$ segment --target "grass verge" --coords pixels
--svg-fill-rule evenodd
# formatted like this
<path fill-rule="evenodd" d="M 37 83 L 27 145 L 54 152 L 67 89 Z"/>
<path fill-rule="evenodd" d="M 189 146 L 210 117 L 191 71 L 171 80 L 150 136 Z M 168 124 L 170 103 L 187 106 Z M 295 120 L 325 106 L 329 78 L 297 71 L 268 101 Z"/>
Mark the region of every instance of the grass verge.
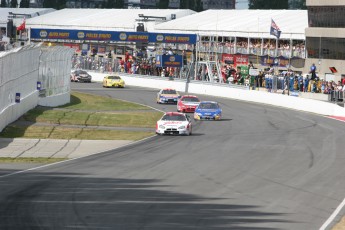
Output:
<path fill-rule="evenodd" d="M 71 102 L 65 105 L 57 107 L 60 108 L 80 110 L 93 110 L 95 111 L 99 110 L 108 111 L 131 110 L 148 110 L 152 109 L 145 106 L 123 101 L 101 96 L 77 92 L 72 92 L 71 95 Z"/>
<path fill-rule="evenodd" d="M 53 163 L 65 160 L 69 159 L 67 158 L 46 158 L 42 157 L 32 158 L 23 157 L 17 158 L 4 157 L 0 157 L 0 163 L 40 163 L 44 164 Z"/>
<path fill-rule="evenodd" d="M 0 135 L 0 137 L 13 138 L 25 138 L 48 139 L 66 139 L 89 140 L 139 140 L 153 135 L 153 132 L 134 131 L 118 130 L 100 130 L 94 129 L 72 128 L 61 127 L 45 126 L 22 126 L 10 125 L 4 129 L 4 130 Z"/>
<path fill-rule="evenodd" d="M 332 230 L 345 230 L 345 217 L 343 217 L 340 222 L 333 227 Z"/>
<path fill-rule="evenodd" d="M 29 111 L 20 118 L 18 122 L 15 122 L 9 125 L 0 133 L 0 137 L 7 138 L 27 138 L 50 139 L 68 139 L 91 140 L 139 140 L 153 135 L 155 133 L 141 130 L 136 131 L 130 130 L 122 130 L 110 129 L 113 127 L 146 128 L 150 128 L 154 129 L 156 122 L 162 115 L 162 113 L 155 111 L 150 108 L 137 104 L 95 95 L 91 95 L 78 92 L 71 92 L 71 103 L 56 108 L 42 107 L 39 106 Z M 60 125 L 68 125 L 73 127 L 66 127 Z M 95 126 L 90 128 L 84 126 Z M 97 129 L 97 126 L 103 127 Z"/>

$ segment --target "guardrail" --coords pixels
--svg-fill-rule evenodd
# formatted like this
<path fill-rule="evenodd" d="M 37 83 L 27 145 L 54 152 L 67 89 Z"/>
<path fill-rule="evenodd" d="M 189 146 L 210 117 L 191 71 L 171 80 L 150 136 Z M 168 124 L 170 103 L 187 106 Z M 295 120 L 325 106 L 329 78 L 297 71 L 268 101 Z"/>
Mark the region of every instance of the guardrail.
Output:
<path fill-rule="evenodd" d="M 336 103 L 343 102 L 345 102 L 345 93 L 344 91 L 340 91 L 334 90 L 335 91 L 331 91 L 331 93 L 329 95 L 329 100 Z"/>

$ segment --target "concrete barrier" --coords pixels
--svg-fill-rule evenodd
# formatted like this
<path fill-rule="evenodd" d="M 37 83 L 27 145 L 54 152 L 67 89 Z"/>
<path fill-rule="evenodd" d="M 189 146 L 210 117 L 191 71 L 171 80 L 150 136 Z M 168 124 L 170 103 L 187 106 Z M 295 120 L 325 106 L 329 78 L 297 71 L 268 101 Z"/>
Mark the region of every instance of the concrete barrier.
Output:
<path fill-rule="evenodd" d="M 328 102 L 298 97 L 289 96 L 285 95 L 252 90 L 246 90 L 234 88 L 224 84 L 215 84 L 196 81 L 197 82 L 192 81 L 188 87 L 188 92 L 191 93 L 215 96 L 237 100 L 270 105 L 281 107 L 328 116 L 340 116 L 345 117 L 345 108 L 339 106 Z M 159 89 L 164 88 L 173 88 L 181 92 L 185 92 L 186 86 L 186 80 L 174 80 L 172 81 L 165 78 L 155 77 L 150 76 L 132 75 L 121 73 L 119 75 L 126 81 L 126 85 L 151 88 Z M 94 82 L 102 82 L 103 78 L 106 74 L 102 73 L 91 73 Z"/>
<path fill-rule="evenodd" d="M 38 102 L 38 91 L 36 91 L 20 99 L 20 103 L 16 103 L 14 102 L 8 105 L 9 106 L 2 111 L 0 111 L 0 118 L 1 116 L 0 123 L 0 131 L 1 131 L 9 124 L 15 121 L 25 113 L 30 110 L 36 107 Z"/>

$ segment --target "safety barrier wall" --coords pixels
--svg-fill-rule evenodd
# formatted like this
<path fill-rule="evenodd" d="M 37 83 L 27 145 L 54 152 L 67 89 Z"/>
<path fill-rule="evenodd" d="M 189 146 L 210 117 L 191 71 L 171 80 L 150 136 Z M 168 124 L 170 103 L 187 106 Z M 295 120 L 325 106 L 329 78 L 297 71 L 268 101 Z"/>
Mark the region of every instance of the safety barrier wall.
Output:
<path fill-rule="evenodd" d="M 32 46 L 27 47 L 22 47 L 14 49 L 13 50 L 0 53 L 0 127 L 0 131 L 8 124 L 18 119 L 23 114 L 36 106 L 38 101 L 37 82 L 38 76 L 40 48 Z"/>
<path fill-rule="evenodd" d="M 29 110 L 39 105 L 48 106 L 56 106 L 65 104 L 70 101 L 70 75 L 71 65 L 70 61 L 74 51 L 68 47 L 54 48 L 45 48 L 38 45 L 32 45 L 14 49 L 4 52 L 0 52 L 0 131 L 9 124 L 17 119 Z"/>
<path fill-rule="evenodd" d="M 66 47 L 55 46 L 57 47 L 42 47 L 41 51 L 39 71 L 39 80 L 41 83 L 41 93 L 42 97 L 39 98 L 39 105 L 44 106 L 50 106 L 52 107 L 62 105 L 70 102 L 70 85 L 71 59 L 74 53 L 74 50 Z"/>
<path fill-rule="evenodd" d="M 285 95 L 252 90 L 243 90 L 246 88 L 235 88 L 225 84 L 209 83 L 203 82 L 193 81 L 188 84 L 188 92 L 191 93 L 215 96 L 237 100 L 251 102 L 261 104 L 265 104 L 313 113 L 330 116 L 341 116 L 345 117 L 345 108 L 339 106 L 328 102 L 321 101 Z M 172 81 L 164 78 L 136 75 L 131 75 L 120 73 L 119 75 L 125 80 L 126 84 L 132 86 L 145 87 L 159 89 L 167 87 L 174 88 L 178 91 L 185 92 L 186 86 L 186 80 L 174 80 Z M 101 82 L 103 78 L 106 74 L 96 73 L 91 73 L 94 82 L 95 81 Z"/>

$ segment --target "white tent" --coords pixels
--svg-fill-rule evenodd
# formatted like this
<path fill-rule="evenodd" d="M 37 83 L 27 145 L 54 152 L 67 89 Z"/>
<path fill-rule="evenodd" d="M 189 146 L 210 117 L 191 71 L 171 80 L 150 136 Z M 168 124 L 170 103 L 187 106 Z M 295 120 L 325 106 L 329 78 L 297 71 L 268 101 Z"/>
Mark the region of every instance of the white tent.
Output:
<path fill-rule="evenodd" d="M 49 13 L 55 11 L 55 9 L 49 8 L 0 8 L 0 27 L 6 27 L 7 25 L 8 18 L 9 14 L 9 12 L 12 12 L 14 14 L 26 14 L 31 16 L 32 18 L 35 17 Z M 21 18 L 17 18 L 13 20 L 13 21 L 16 26 L 20 25 L 23 21 L 23 19 Z M 30 17 L 25 17 L 28 18 Z"/>
<path fill-rule="evenodd" d="M 189 15 L 196 13 L 191 10 L 168 9 L 164 10 L 160 9 L 63 9 L 55 12 L 28 20 L 27 21 L 27 26 L 32 28 L 59 29 L 69 29 L 92 30 L 117 31 L 135 31 L 136 27 L 136 22 L 140 19 L 139 14 L 146 16 L 162 17 L 166 17 L 166 21 L 172 20 L 174 15 L 177 19 Z M 157 20 L 149 19 L 150 20 L 144 23 L 149 32 L 153 26 L 158 23 L 164 22 L 164 20 L 156 19 Z"/>
<path fill-rule="evenodd" d="M 273 19 L 282 32 L 281 33 L 280 39 L 290 39 L 305 40 L 305 30 L 308 26 L 308 19 L 307 10 L 208 10 L 200 13 L 188 16 L 158 25 L 155 28 L 157 32 L 193 33 L 201 35 L 207 35 L 239 37 L 264 38 L 276 39 L 273 35 L 270 35 L 271 19 Z"/>

